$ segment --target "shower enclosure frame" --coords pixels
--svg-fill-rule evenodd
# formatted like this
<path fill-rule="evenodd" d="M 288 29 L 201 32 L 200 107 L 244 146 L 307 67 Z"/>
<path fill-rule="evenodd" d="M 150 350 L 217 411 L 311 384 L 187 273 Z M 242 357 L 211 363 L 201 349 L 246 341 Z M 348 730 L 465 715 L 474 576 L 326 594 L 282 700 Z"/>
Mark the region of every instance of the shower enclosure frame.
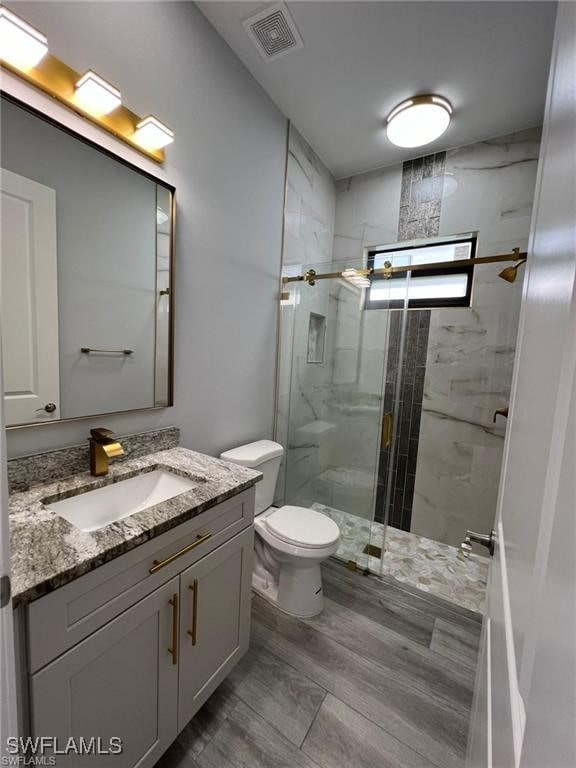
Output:
<path fill-rule="evenodd" d="M 349 268 L 331 272 L 317 272 L 312 268 L 300 275 L 284 275 L 281 280 L 283 288 L 281 298 L 285 300 L 293 293 L 285 289 L 292 283 L 306 283 L 310 289 L 320 280 L 346 280 L 376 276 L 386 279 L 396 274 L 405 274 L 407 279 L 403 307 L 381 307 L 392 312 L 402 312 L 400 343 L 397 351 L 398 361 L 393 397 L 392 430 L 386 478 L 383 517 L 382 549 L 377 570 L 371 568 L 368 556 L 364 569 L 382 575 L 384 560 L 386 531 L 389 523 L 393 487 L 392 478 L 398 446 L 399 432 L 398 428 L 399 420 L 400 391 L 403 373 L 402 363 L 406 341 L 406 331 L 409 309 L 417 310 L 442 308 L 457 308 L 457 304 L 434 306 L 431 301 L 424 306 L 409 306 L 409 283 L 412 273 L 441 270 L 472 269 L 476 264 L 512 263 L 514 269 L 526 261 L 527 255 L 518 248 L 513 248 L 512 253 L 447 261 L 394 267 L 388 260 L 380 270 L 373 267 Z M 380 405 L 378 424 L 379 430 L 378 456 L 382 445 L 385 428 L 384 419 L 387 414 L 385 401 L 386 371 L 390 349 L 387 341 L 381 380 Z M 376 491 L 380 467 L 376 464 L 374 473 L 372 507 L 369 541 L 362 554 L 368 554 L 373 535 L 376 513 Z M 409 245 L 405 243 L 391 244 L 387 247 L 391 251 L 414 249 L 418 247 L 415 242 Z M 366 265 L 369 253 L 375 251 L 376 245 L 363 248 L 362 265 Z M 459 242 L 457 234 L 451 237 L 437 239 L 444 245 Z M 289 356 L 293 367 L 295 354 L 295 337 L 293 332 Z M 286 463 L 283 468 L 285 486 L 288 478 L 288 448 L 287 444 Z M 478 233 L 470 233 L 470 238 L 475 240 L 472 253 L 476 253 Z M 291 423 L 290 416 L 291 394 L 289 400 L 289 410 L 286 415 L 288 430 Z M 278 409 L 275 421 L 275 433 L 278 440 Z M 431 245 L 430 239 L 421 240 L 422 245 Z M 472 287 L 473 275 L 468 284 L 469 293 Z M 277 373 L 279 381 L 281 353 Z M 470 306 L 469 297 L 466 303 L 459 306 Z M 362 568 L 362 563 L 356 562 L 354 566 Z M 287 498 L 285 503 L 292 503 Z M 295 316 L 292 321 L 295 326 Z"/>

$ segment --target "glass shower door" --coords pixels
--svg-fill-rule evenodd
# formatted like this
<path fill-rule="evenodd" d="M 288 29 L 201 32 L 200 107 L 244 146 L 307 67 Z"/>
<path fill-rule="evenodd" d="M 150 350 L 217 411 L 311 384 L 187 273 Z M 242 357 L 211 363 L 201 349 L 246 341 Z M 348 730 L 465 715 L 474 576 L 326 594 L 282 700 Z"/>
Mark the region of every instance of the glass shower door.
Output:
<path fill-rule="evenodd" d="M 352 275 L 347 279 L 318 280 L 313 287 L 303 283 L 290 283 L 290 296 L 283 305 L 277 437 L 287 446 L 278 502 L 313 508 L 331 517 L 340 527 L 341 541 L 337 556 L 354 567 L 379 572 L 385 531 L 385 507 L 389 496 L 388 485 L 393 463 L 383 462 L 384 454 L 390 456 L 394 446 L 394 424 L 398 417 L 396 380 L 388 380 L 384 372 L 397 369 L 391 357 L 401 355 L 400 339 L 391 336 L 391 310 L 365 310 L 366 280 Z M 348 264 L 311 265 L 317 272 L 333 272 L 352 267 Z"/>

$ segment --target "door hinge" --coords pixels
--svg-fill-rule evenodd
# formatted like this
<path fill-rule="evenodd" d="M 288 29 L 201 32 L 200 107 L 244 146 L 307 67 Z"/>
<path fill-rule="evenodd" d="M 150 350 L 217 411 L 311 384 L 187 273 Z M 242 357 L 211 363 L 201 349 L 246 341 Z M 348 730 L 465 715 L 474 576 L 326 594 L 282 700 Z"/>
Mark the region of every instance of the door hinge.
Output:
<path fill-rule="evenodd" d="M 11 584 L 9 576 L 5 575 L 0 577 L 0 609 L 6 607 L 10 603 L 11 597 Z"/>

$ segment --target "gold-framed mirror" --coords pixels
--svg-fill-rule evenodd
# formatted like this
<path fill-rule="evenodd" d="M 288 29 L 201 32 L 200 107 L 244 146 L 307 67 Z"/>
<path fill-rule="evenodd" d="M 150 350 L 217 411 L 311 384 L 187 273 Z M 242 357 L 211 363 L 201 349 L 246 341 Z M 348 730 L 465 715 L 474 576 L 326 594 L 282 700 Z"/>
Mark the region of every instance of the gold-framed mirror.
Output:
<path fill-rule="evenodd" d="M 173 404 L 173 344 L 174 188 L 8 95 L 2 93 L 1 112 L 0 178 L 2 184 L 0 274 L 5 421 L 10 428 L 133 410 L 165 407 Z"/>

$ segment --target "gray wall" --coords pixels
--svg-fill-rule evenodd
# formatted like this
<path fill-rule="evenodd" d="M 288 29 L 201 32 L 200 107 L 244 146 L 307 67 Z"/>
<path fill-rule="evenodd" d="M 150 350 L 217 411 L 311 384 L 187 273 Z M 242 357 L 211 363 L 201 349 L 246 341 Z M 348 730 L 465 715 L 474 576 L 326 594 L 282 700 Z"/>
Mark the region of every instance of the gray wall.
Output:
<path fill-rule="evenodd" d="M 81 72 L 91 67 L 122 89 L 126 105 L 138 114 L 155 113 L 175 130 L 176 140 L 167 150 L 166 172 L 177 190 L 176 279 L 176 349 L 175 408 L 8 432 L 8 454 L 14 456 L 82 442 L 91 427 L 101 422 L 122 434 L 174 423 L 182 428 L 182 445 L 213 454 L 239 443 L 272 436 L 273 421 L 277 298 L 280 262 L 286 133 L 286 120 L 193 4 L 186 2 L 49 2 L 18 2 L 13 9 L 48 35 L 51 52 Z"/>

